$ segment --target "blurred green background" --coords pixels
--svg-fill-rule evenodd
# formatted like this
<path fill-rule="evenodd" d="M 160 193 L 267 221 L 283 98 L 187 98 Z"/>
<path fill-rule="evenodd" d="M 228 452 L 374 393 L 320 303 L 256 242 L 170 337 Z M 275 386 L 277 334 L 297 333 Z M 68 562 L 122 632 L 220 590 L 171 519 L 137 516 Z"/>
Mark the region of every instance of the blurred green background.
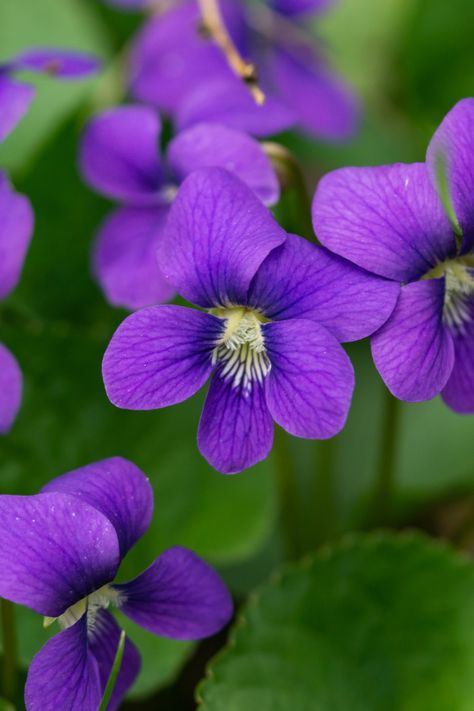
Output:
<path fill-rule="evenodd" d="M 0 440 L 0 493 L 35 493 L 50 477 L 113 454 L 131 458 L 150 476 L 157 497 L 153 527 L 124 563 L 123 576 L 138 572 L 166 547 L 179 544 L 191 547 L 221 571 L 239 602 L 266 579 L 286 555 L 279 518 L 279 496 L 282 479 L 294 478 L 302 501 L 296 543 L 301 554 L 369 524 L 366 513 L 379 463 L 384 388 L 372 364 L 367 342 L 348 347 L 356 369 L 357 387 L 346 430 L 329 444 L 293 440 L 279 433 L 276 449 L 268 461 L 235 477 L 220 476 L 201 459 L 194 442 L 202 397 L 161 412 L 126 413 L 109 405 L 103 389 L 99 365 L 108 340 L 125 313 L 107 306 L 90 273 L 90 250 L 94 232 L 110 206 L 82 185 L 76 169 L 77 145 L 84 122 L 92 113 L 123 98 L 123 49 L 142 20 L 138 15 L 122 14 L 95 0 L 0 0 L 0 61 L 31 45 L 47 45 L 89 50 L 104 59 L 104 71 L 97 79 L 69 84 L 34 78 L 39 93 L 31 111 L 0 149 L 0 167 L 8 169 L 18 190 L 30 196 L 36 215 L 36 230 L 19 288 L 0 307 L 1 337 L 17 356 L 26 377 L 23 407 L 11 435 Z M 422 160 L 431 133 L 447 111 L 460 98 L 474 94 L 474 3 L 470 0 L 342 0 L 314 26 L 315 38 L 327 45 L 332 62 L 360 94 L 364 112 L 359 134 L 346 145 L 324 145 L 290 133 L 281 138 L 303 162 L 312 193 L 319 175 L 336 166 Z M 396 454 L 396 500 L 389 523 L 394 527 L 416 527 L 451 538 L 458 546 L 470 547 L 474 530 L 474 419 L 453 415 L 438 399 L 425 404 L 402 405 L 398 448 Z M 144 668 L 126 709 L 192 710 L 193 689 L 203 672 L 206 659 L 221 646 L 226 636 L 199 646 L 162 640 L 130 626 L 130 635 L 143 652 Z M 308 707 L 303 699 L 293 709 L 355 709 L 473 711 L 474 700 L 449 706 L 449 695 L 434 701 L 424 697 L 413 705 L 374 699 L 351 706 L 347 698 Z M 36 615 L 18 610 L 21 657 L 25 667 L 46 636 Z M 209 702 L 208 710 L 239 711 L 276 708 L 261 701 Z M 285 226 L 293 227 L 298 217 L 290 194 L 278 212 Z"/>

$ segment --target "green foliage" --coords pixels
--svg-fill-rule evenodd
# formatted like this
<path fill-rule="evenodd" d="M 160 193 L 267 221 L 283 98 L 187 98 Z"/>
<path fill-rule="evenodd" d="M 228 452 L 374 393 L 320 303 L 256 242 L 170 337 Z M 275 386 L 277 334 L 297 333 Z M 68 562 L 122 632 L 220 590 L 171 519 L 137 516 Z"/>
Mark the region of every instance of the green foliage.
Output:
<path fill-rule="evenodd" d="M 233 630 L 228 648 L 211 663 L 207 679 L 199 689 L 202 711 L 287 711 L 294 708 L 300 711 L 444 711 L 471 711 L 474 691 L 474 640 L 471 633 L 474 620 L 474 569 L 468 561 L 447 549 L 415 535 L 398 537 L 382 534 L 350 539 L 275 577 L 252 598 Z"/>

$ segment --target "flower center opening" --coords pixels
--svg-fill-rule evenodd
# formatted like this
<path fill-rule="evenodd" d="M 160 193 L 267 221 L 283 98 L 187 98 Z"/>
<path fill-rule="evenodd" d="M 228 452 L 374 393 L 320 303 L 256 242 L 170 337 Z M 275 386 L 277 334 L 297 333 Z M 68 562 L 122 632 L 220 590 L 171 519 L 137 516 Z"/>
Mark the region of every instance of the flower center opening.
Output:
<path fill-rule="evenodd" d="M 224 321 L 224 328 L 221 336 L 217 342 L 213 352 L 212 359 L 213 364 L 221 364 L 220 375 L 226 380 L 231 380 L 233 388 L 242 387 L 247 394 L 251 389 L 252 384 L 256 379 L 261 384 L 271 368 L 271 364 L 265 348 L 265 342 L 261 326 L 268 320 L 256 311 L 244 307 L 212 308 L 211 313 Z"/>
<path fill-rule="evenodd" d="M 443 320 L 446 325 L 457 330 L 463 331 L 466 323 L 471 320 L 471 312 L 468 301 L 474 296 L 474 257 L 469 255 L 440 263 L 433 269 L 425 275 L 425 279 L 445 277 L 445 289 L 443 311 Z"/>
<path fill-rule="evenodd" d="M 114 605 L 118 607 L 121 601 L 119 592 L 109 585 L 106 585 L 82 599 L 70 607 L 60 616 L 56 618 L 44 617 L 44 628 L 48 627 L 57 621 L 62 630 L 67 629 L 73 625 L 86 614 L 88 630 L 91 631 L 94 625 L 98 610 L 107 609 L 110 605 Z"/>

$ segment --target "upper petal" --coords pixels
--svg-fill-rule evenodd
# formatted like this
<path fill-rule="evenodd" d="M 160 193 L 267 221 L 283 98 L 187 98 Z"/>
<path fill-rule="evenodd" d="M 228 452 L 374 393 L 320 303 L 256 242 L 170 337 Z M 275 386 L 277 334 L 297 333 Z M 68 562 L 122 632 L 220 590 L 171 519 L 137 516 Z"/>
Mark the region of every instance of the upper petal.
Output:
<path fill-rule="evenodd" d="M 5 73 L 0 75 L 0 141 L 1 143 L 14 128 L 27 111 L 35 95 L 35 88 L 29 85 L 12 79 Z"/>
<path fill-rule="evenodd" d="M 120 640 L 121 630 L 114 618 L 110 613 L 104 610 L 99 610 L 95 615 L 93 627 L 89 632 L 88 638 L 89 654 L 93 656 L 98 668 L 102 694 L 104 693 L 115 659 Z M 126 637 L 122 660 L 111 698 L 107 707 L 107 711 L 117 711 L 126 693 L 135 680 L 139 672 L 141 664 L 140 655 L 134 644 Z"/>
<path fill-rule="evenodd" d="M 115 332 L 105 354 L 103 364 L 103 378 L 108 397 L 118 407 L 135 410 L 150 410 L 178 403 L 190 397 L 204 385 L 212 370 L 212 352 L 222 329 L 218 319 L 210 315 L 179 306 L 158 306 L 141 310 L 128 317 Z"/>
<path fill-rule="evenodd" d="M 248 89 L 240 79 L 233 75 L 218 79 L 211 73 L 212 80 L 204 84 L 198 84 L 193 91 L 189 91 L 178 107 L 176 114 L 176 123 L 181 130 L 201 122 L 213 122 L 244 131 L 252 135 L 260 137 L 269 136 L 287 129 L 295 124 L 297 117 L 290 105 L 267 92 L 264 104 L 258 106 Z"/>
<path fill-rule="evenodd" d="M 266 401 L 271 414 L 275 421 L 291 434 L 308 439 L 324 439 L 336 435 L 344 426 L 350 406 L 354 384 L 354 372 L 349 358 L 333 336 L 321 326 L 311 321 L 297 319 L 266 324 L 264 328 L 265 344 L 272 366 L 266 381 Z"/>
<path fill-rule="evenodd" d="M 72 496 L 56 493 L 46 493 L 33 496 L 0 496 L 0 596 L 28 607 L 45 616 L 58 617 L 69 607 L 100 587 L 114 579 L 119 562 L 119 546 L 116 532 L 111 522 L 98 510 Z"/>
<path fill-rule="evenodd" d="M 158 191 L 162 181 L 162 173 L 159 158 L 159 136 L 161 128 L 159 117 L 153 109 L 141 106 L 125 106 L 106 111 L 93 118 L 86 127 L 82 140 L 80 152 L 80 166 L 84 178 L 92 187 L 106 196 L 136 204 L 144 204 L 158 202 Z"/>
<path fill-rule="evenodd" d="M 12 59 L 8 65 L 14 69 L 25 70 L 47 74 L 64 79 L 80 79 L 97 72 L 100 66 L 100 62 L 93 56 L 83 52 L 45 48 L 33 48 L 21 53 Z"/>
<path fill-rule="evenodd" d="M 286 15 L 293 16 L 297 16 L 320 12 L 333 5 L 334 0 L 271 0 L 271 3 L 274 8 Z"/>
<path fill-rule="evenodd" d="M 461 328 L 451 329 L 454 346 L 455 361 L 452 372 L 442 392 L 443 399 L 448 406 L 456 412 L 462 414 L 474 414 L 474 299 L 471 298 L 466 306 L 469 314 L 469 319 Z"/>
<path fill-rule="evenodd" d="M 102 695 L 98 666 L 93 656 L 88 653 L 86 616 L 83 616 L 77 623 L 51 638 L 34 657 L 29 668 L 25 689 L 25 703 L 27 711 L 97 711 Z"/>
<path fill-rule="evenodd" d="M 319 239 L 326 247 L 366 269 L 382 276 L 400 281 L 410 281 L 424 274 L 440 261 L 455 253 L 456 245 L 452 230 L 430 181 L 425 164 L 398 164 L 365 168 L 344 168 L 329 173 L 320 181 L 314 197 L 313 208 L 313 224 Z"/>
<path fill-rule="evenodd" d="M 328 68 L 314 52 L 312 46 L 281 44 L 272 55 L 270 70 L 277 97 L 290 106 L 296 117 L 299 126 L 312 135 L 331 140 L 341 140 L 349 138 L 355 131 L 359 115 L 359 106 L 354 94 L 347 85 Z"/>
<path fill-rule="evenodd" d="M 448 189 L 452 204 L 458 221 L 463 231 L 463 248 L 468 249 L 474 249 L 474 98 L 466 98 L 457 103 L 445 117 L 431 139 L 427 152 L 427 163 L 434 185 L 438 187 L 437 170 L 437 164 L 440 157 L 444 160 L 447 171 Z"/>
<path fill-rule="evenodd" d="M 284 244 L 272 251 L 262 264 L 252 282 L 249 294 L 248 303 L 261 311 L 272 320 L 301 318 L 313 320 L 323 325 L 340 341 L 358 340 L 371 334 L 381 326 L 392 312 L 401 289 L 397 283 L 375 276 L 344 259 L 295 235 L 288 235 Z"/>
<path fill-rule="evenodd" d="M 167 207 L 154 206 L 152 207 L 123 207 L 113 212 L 106 220 L 98 232 L 94 253 L 94 272 L 110 304 L 133 310 L 166 301 L 172 298 L 174 291 L 160 271 L 156 252 L 162 236 L 168 211 Z"/>
<path fill-rule="evenodd" d="M 198 446 L 201 453 L 216 470 L 224 474 L 237 473 L 259 462 L 267 457 L 271 449 L 273 441 L 273 422 L 265 400 L 264 385 L 254 380 L 251 390 L 246 390 L 239 386 L 235 387 L 232 380 L 224 379 L 218 370 L 212 378 L 200 420 L 198 434 Z"/>
<path fill-rule="evenodd" d="M 454 349 L 452 336 L 443 323 L 444 279 L 431 279 L 408 284 L 402 288 L 400 297 L 394 312 L 387 322 L 372 338 L 372 352 L 375 364 L 388 389 L 398 398 L 410 402 L 423 401 L 435 397 L 445 385 L 452 371 L 454 362 Z"/>
<path fill-rule="evenodd" d="M 7 348 L 0 343 L 0 435 L 5 434 L 10 430 L 16 417 L 21 403 L 22 393 L 22 373 L 16 360 Z"/>
<path fill-rule="evenodd" d="M 0 300 L 6 297 L 15 287 L 19 279 L 33 231 L 33 213 L 29 201 L 26 197 L 15 192 L 5 180 L 0 183 Z"/>
<path fill-rule="evenodd" d="M 251 190 L 244 183 L 227 171 L 219 168 L 206 168 L 194 172 L 184 181 L 171 208 L 162 245 L 159 251 L 161 268 L 165 276 L 182 296 L 192 302 L 205 307 L 244 303 L 250 283 L 258 268 L 270 251 L 284 242 L 286 235 L 269 212 Z"/>
<path fill-rule="evenodd" d="M 129 583 L 113 586 L 120 592 L 120 610 L 136 623 L 155 634 L 181 640 L 199 639 L 215 634 L 229 622 L 233 611 L 232 599 L 219 575 L 206 563 L 189 549 L 174 547 L 164 552 L 140 575 Z"/>
<path fill-rule="evenodd" d="M 120 553 L 122 558 L 146 531 L 152 519 L 154 502 L 152 489 L 147 476 L 133 463 L 120 457 L 113 457 L 80 468 L 65 474 L 50 481 L 41 491 L 48 492 L 57 492 L 77 497 L 82 501 L 94 507 L 111 521 L 116 531 L 120 547 Z"/>
<path fill-rule="evenodd" d="M 215 166 L 225 168 L 236 175 L 251 188 L 264 204 L 271 205 L 277 202 L 279 197 L 279 183 L 271 162 L 258 142 L 243 132 L 217 124 L 202 123 L 182 132 L 170 143 L 168 150 L 168 159 L 172 169 L 181 182 L 192 171 L 199 168 Z"/>

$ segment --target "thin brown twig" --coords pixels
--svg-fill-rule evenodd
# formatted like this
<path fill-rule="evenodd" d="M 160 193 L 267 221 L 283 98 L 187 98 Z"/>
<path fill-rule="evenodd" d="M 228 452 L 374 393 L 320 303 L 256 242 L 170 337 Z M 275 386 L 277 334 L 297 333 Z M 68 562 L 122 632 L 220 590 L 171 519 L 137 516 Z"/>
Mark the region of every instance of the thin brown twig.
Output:
<path fill-rule="evenodd" d="M 255 65 L 243 59 L 231 38 L 225 26 L 217 0 L 198 0 L 201 13 L 203 29 L 218 46 L 225 56 L 229 65 L 236 75 L 241 78 L 248 88 L 257 104 L 262 106 L 265 101 L 265 96 L 258 83 L 257 73 Z"/>

